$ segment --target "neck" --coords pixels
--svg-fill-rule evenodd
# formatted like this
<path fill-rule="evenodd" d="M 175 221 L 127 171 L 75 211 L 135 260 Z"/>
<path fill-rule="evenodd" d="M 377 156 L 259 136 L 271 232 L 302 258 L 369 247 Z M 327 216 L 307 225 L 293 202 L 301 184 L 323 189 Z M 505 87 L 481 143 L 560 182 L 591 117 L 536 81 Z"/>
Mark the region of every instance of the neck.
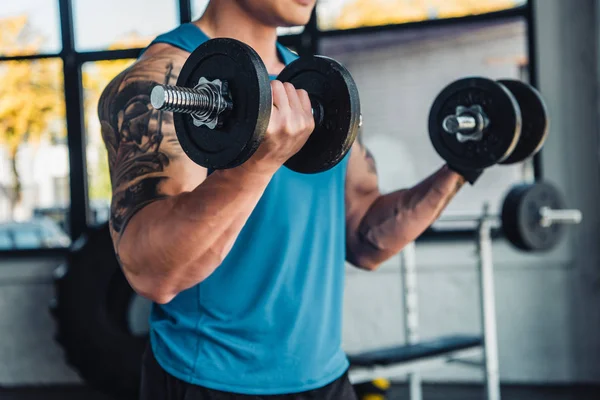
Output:
<path fill-rule="evenodd" d="M 209 2 L 206 10 L 200 19 L 193 22 L 210 38 L 216 38 L 223 37 L 236 39 L 245 43 L 253 48 L 258 53 L 270 74 L 277 74 L 282 70 L 284 66 L 279 58 L 276 45 L 277 39 L 277 31 L 276 27 L 266 25 L 252 16 L 246 11 L 240 7 L 239 3 L 235 1 L 228 1 L 224 0 L 216 2 L 214 1 Z"/>

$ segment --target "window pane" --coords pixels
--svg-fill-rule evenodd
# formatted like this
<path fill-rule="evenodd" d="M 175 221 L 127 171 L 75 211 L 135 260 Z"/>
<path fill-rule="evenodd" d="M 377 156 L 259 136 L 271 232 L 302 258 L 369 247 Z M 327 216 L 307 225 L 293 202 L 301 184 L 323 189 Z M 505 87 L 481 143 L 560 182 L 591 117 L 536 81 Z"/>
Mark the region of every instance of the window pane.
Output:
<path fill-rule="evenodd" d="M 78 0 L 73 2 L 75 31 L 75 38 L 76 48 L 81 51 L 132 48 L 145 47 L 158 35 L 168 31 L 177 26 L 179 19 L 175 0 L 152 0 Z"/>
<path fill-rule="evenodd" d="M 111 195 L 111 185 L 106 148 L 103 143 L 97 111 L 98 101 L 103 90 L 113 78 L 134 62 L 134 60 L 117 60 L 109 61 L 90 62 L 83 65 L 82 70 L 84 94 L 84 104 L 86 135 L 86 145 L 88 184 L 88 192 L 90 203 L 90 214 L 89 221 L 93 223 L 100 223 L 108 220 Z"/>
<path fill-rule="evenodd" d="M 388 192 L 417 183 L 442 165 L 443 161 L 435 151 L 429 138 L 427 125 L 429 110 L 434 99 L 447 84 L 462 77 L 476 75 L 494 78 L 516 78 L 524 80 L 527 60 L 526 45 L 526 23 L 520 19 L 501 22 L 463 25 L 444 28 L 419 29 L 413 31 L 391 32 L 323 39 L 320 52 L 340 61 L 348 67 L 360 90 L 365 143 L 375 155 L 382 191 Z M 531 162 L 523 166 L 496 166 L 486 171 L 476 185 L 464 187 L 447 209 L 446 214 L 479 214 L 484 201 L 489 201 L 493 212 L 498 210 L 501 198 L 511 184 L 523 180 L 525 172 L 529 178 Z"/>
<path fill-rule="evenodd" d="M 209 2 L 209 0 L 191 0 L 192 14 L 192 20 L 195 20 L 201 17 L 205 10 Z"/>
<path fill-rule="evenodd" d="M 0 236 L 12 238 L 14 242 L 11 246 L 31 245 L 36 235 L 36 247 L 49 247 L 64 246 L 68 241 L 68 228 L 67 217 L 70 202 L 68 149 L 66 139 L 64 95 L 62 63 L 57 58 L 32 61 L 9 61 L 0 63 L 0 114 Z M 43 236 L 51 239 L 42 240 Z"/>
<path fill-rule="evenodd" d="M 318 22 L 320 30 L 333 30 L 406 23 L 435 19 L 452 18 L 481 14 L 509 9 L 524 5 L 528 0 L 418 0 L 414 1 L 398 0 L 318 0 Z"/>
<path fill-rule="evenodd" d="M 38 0 L 23 0 L 15 1 L 3 0 L 0 9 L 0 56 L 30 55 L 41 53 L 58 53 L 61 49 L 60 26 L 58 8 L 58 1 Z"/>
<path fill-rule="evenodd" d="M 195 20 L 201 17 L 205 10 L 210 0 L 191 0 L 192 12 L 192 19 Z M 286 35 L 290 35 L 302 33 L 304 30 L 304 26 L 296 26 L 292 27 L 280 27 L 278 30 L 278 34 L 281 36 Z"/>

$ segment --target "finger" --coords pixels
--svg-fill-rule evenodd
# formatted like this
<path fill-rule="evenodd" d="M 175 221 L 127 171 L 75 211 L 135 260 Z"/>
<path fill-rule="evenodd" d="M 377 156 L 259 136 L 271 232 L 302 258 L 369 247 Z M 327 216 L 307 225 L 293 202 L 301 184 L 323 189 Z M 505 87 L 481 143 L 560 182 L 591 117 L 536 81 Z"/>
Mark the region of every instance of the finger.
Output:
<path fill-rule="evenodd" d="M 301 110 L 302 106 L 296 90 L 294 86 L 290 83 L 285 81 L 284 85 L 287 95 L 290 107 L 293 110 Z"/>
<path fill-rule="evenodd" d="M 271 81 L 272 98 L 274 107 L 280 110 L 285 109 L 290 107 L 289 101 L 288 99 L 287 92 L 282 82 L 275 80 Z"/>
<path fill-rule="evenodd" d="M 312 114 L 312 105 L 308 94 L 306 90 L 300 89 L 296 91 L 298 92 L 297 93 L 303 109 L 304 111 Z"/>

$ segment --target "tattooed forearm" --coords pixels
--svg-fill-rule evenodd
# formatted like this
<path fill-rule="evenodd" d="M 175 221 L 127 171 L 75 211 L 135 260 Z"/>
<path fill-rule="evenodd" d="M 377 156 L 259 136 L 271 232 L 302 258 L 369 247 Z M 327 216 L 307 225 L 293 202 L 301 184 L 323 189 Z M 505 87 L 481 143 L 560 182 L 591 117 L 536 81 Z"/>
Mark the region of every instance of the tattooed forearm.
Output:
<path fill-rule="evenodd" d="M 165 171 L 182 152 L 178 148 L 171 115 L 156 110 L 151 106 L 150 93 L 156 82 L 171 84 L 176 78 L 174 63 L 165 58 L 155 57 L 151 62 L 141 63 L 120 75 L 107 86 L 100 100 L 98 109 L 103 139 L 107 148 L 113 195 L 110 220 L 112 230 L 118 235 L 122 233 L 133 215 L 149 203 L 165 197 L 160 186 L 168 180 Z"/>

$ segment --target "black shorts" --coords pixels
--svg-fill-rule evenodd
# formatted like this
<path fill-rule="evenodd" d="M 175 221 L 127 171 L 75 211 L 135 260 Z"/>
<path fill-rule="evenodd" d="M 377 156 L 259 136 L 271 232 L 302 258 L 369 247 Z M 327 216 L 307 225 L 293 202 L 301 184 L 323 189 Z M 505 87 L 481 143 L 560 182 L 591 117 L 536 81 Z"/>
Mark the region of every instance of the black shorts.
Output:
<path fill-rule="evenodd" d="M 260 399 L 271 400 L 358 400 L 346 373 L 336 380 L 324 387 L 304 392 L 284 395 L 244 395 L 214 390 L 199 386 L 190 384 L 168 374 L 157 362 L 150 347 L 148 345 L 143 358 L 140 400 L 256 400 Z"/>

